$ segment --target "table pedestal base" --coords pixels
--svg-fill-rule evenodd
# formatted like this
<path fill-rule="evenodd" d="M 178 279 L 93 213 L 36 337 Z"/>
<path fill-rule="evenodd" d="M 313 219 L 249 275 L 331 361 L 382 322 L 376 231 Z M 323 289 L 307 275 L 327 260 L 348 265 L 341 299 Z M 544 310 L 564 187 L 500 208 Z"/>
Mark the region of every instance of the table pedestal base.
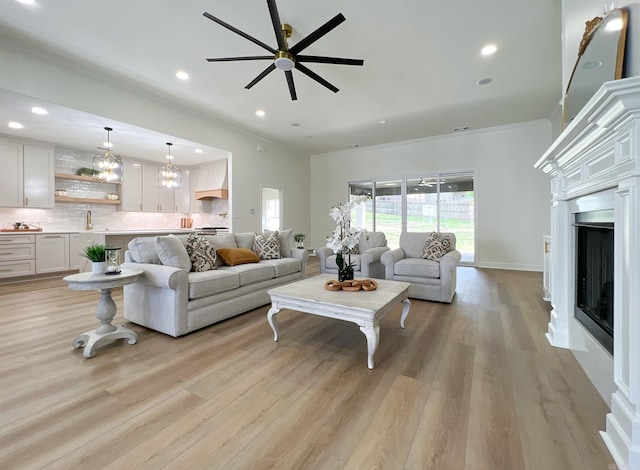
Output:
<path fill-rule="evenodd" d="M 77 349 L 84 346 L 83 357 L 88 358 L 95 356 L 96 348 L 110 343 L 119 339 L 128 339 L 128 344 L 137 344 L 137 334 L 123 325 L 119 325 L 117 326 L 113 326 L 113 331 L 99 333 L 100 328 L 86 332 L 76 337 L 72 343 L 73 347 Z"/>

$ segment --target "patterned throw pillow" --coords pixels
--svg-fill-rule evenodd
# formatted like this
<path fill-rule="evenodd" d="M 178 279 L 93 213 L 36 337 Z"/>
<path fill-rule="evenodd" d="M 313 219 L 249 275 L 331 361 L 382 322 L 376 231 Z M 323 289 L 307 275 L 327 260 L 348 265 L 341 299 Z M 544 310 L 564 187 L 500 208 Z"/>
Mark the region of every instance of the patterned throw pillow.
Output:
<path fill-rule="evenodd" d="M 253 250 L 261 260 L 276 259 L 281 259 L 280 250 L 280 241 L 278 235 L 278 231 L 274 231 L 267 237 L 259 233 L 255 233 Z"/>
<path fill-rule="evenodd" d="M 422 251 L 422 258 L 431 260 L 438 261 L 450 250 L 451 243 L 448 235 L 442 235 L 435 232 L 432 232 L 427 239 Z"/>
<path fill-rule="evenodd" d="M 186 249 L 192 263 L 192 271 L 201 272 L 216 269 L 216 261 L 217 257 L 215 249 L 211 243 L 203 237 L 191 234 L 185 244 Z"/>

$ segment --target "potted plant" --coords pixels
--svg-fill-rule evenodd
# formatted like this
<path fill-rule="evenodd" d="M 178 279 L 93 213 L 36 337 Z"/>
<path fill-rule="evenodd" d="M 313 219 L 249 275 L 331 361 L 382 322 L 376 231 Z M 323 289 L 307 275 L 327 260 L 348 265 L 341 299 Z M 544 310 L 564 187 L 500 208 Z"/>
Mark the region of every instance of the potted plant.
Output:
<path fill-rule="evenodd" d="M 92 273 L 105 273 L 106 269 L 106 245 L 98 244 L 93 244 L 86 247 L 82 255 L 91 261 L 92 265 Z"/>
<path fill-rule="evenodd" d="M 297 233 L 293 235 L 293 238 L 296 243 L 296 247 L 300 249 L 304 249 L 304 241 L 306 237 L 304 233 Z"/>
<path fill-rule="evenodd" d="M 332 234 L 328 237 L 326 246 L 332 249 L 336 255 L 336 264 L 338 267 L 338 275 L 339 281 L 350 280 L 354 278 L 354 263 L 351 262 L 351 253 L 359 243 L 359 238 L 361 234 L 366 234 L 365 228 L 353 227 L 351 224 L 351 211 L 358 205 L 365 203 L 367 196 L 361 196 L 357 196 L 345 203 L 333 205 L 329 214 L 336 224 L 336 227 Z M 348 261 L 344 260 L 345 256 L 348 256 Z"/>

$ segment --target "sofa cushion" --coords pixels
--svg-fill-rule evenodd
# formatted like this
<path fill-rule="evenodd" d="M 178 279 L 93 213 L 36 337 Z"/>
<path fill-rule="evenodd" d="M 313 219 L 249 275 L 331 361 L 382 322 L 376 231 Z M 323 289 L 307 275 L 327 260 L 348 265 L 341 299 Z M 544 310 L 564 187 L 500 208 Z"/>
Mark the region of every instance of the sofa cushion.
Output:
<path fill-rule="evenodd" d="M 155 239 L 155 244 L 158 255 L 163 265 L 170 266 L 190 271 L 192 266 L 189 256 L 185 247 L 180 239 L 173 235 L 169 235 L 167 236 L 157 236 Z"/>
<path fill-rule="evenodd" d="M 252 251 L 246 248 L 223 248 L 216 250 L 218 257 L 228 266 L 233 266 L 250 263 L 258 263 L 260 260 L 258 256 Z"/>
<path fill-rule="evenodd" d="M 423 248 L 421 258 L 438 261 L 450 250 L 451 243 L 448 235 L 437 234 L 436 232 L 431 232 L 427 239 Z"/>
<path fill-rule="evenodd" d="M 274 231 L 270 236 L 265 236 L 259 233 L 255 233 L 254 236 L 253 251 L 258 255 L 261 260 L 277 259 L 281 258 L 280 249 L 280 241 L 278 237 L 278 231 Z"/>
<path fill-rule="evenodd" d="M 353 267 L 354 271 L 361 271 L 361 255 L 357 254 L 355 255 L 351 255 L 347 255 L 343 257 L 345 264 L 349 263 L 349 258 L 352 264 L 353 262 Z M 336 262 L 336 255 L 332 255 L 326 258 L 326 268 L 331 269 L 338 269 Z"/>
<path fill-rule="evenodd" d="M 217 250 L 221 248 L 238 248 L 234 234 L 217 234 L 212 236 L 207 236 L 205 237 L 215 248 Z"/>
<path fill-rule="evenodd" d="M 154 237 L 136 237 L 128 243 L 128 247 L 132 261 L 139 263 L 161 264 L 156 247 Z"/>
<path fill-rule="evenodd" d="M 192 234 L 186 241 L 185 247 L 192 263 L 192 271 L 201 272 L 216 269 L 216 263 L 217 257 L 215 249 L 211 243 L 205 238 Z"/>
<path fill-rule="evenodd" d="M 368 249 L 378 247 L 382 247 L 387 246 L 387 241 L 384 232 L 367 232 L 360 235 L 359 248 L 361 253 Z"/>
<path fill-rule="evenodd" d="M 254 245 L 254 239 L 255 237 L 254 232 L 248 232 L 246 233 L 235 234 L 235 238 L 236 244 L 238 248 L 246 248 L 253 251 Z"/>
<path fill-rule="evenodd" d="M 420 278 L 431 278 L 438 279 L 440 276 L 440 264 L 436 261 L 419 258 L 405 258 L 398 261 L 394 264 L 394 275 L 415 277 Z"/>
<path fill-rule="evenodd" d="M 294 258 L 282 258 L 278 259 L 264 260 L 260 262 L 260 265 L 268 265 L 273 267 L 275 275 L 275 277 L 283 276 L 299 272 L 302 270 L 302 264 L 301 260 Z"/>
<path fill-rule="evenodd" d="M 189 286 L 189 299 L 191 300 L 225 292 L 238 288 L 240 285 L 240 278 L 238 274 L 230 271 L 214 270 L 200 272 L 191 272 L 188 274 Z"/>
<path fill-rule="evenodd" d="M 280 241 L 280 253 L 282 258 L 286 258 L 291 257 L 291 243 L 292 229 L 278 231 L 278 237 Z M 263 234 L 268 237 L 275 232 L 273 231 L 264 229 Z"/>
<path fill-rule="evenodd" d="M 230 271 L 239 275 L 240 286 L 244 286 L 275 278 L 275 272 L 273 266 L 261 262 L 258 264 L 247 264 L 232 266 L 225 266 L 220 268 L 219 270 Z"/>

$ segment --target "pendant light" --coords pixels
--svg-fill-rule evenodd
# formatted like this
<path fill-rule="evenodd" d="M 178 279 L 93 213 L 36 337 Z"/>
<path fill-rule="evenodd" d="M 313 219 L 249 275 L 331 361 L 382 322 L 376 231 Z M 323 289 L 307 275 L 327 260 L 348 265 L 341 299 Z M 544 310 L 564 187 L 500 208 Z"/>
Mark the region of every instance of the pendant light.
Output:
<path fill-rule="evenodd" d="M 93 159 L 93 168 L 95 172 L 95 178 L 104 182 L 113 183 L 122 183 L 123 167 L 121 159 L 111 153 L 110 133 L 113 129 L 109 127 L 104 128 L 107 132 L 107 142 L 104 143 L 106 150 L 105 154 L 96 156 Z"/>
<path fill-rule="evenodd" d="M 173 165 L 173 157 L 171 154 L 171 149 L 172 143 L 167 142 L 166 145 L 168 146 L 169 152 L 166 158 L 168 160 L 166 165 L 162 166 L 158 171 L 158 187 L 162 188 L 175 189 L 182 188 L 182 171 Z"/>

